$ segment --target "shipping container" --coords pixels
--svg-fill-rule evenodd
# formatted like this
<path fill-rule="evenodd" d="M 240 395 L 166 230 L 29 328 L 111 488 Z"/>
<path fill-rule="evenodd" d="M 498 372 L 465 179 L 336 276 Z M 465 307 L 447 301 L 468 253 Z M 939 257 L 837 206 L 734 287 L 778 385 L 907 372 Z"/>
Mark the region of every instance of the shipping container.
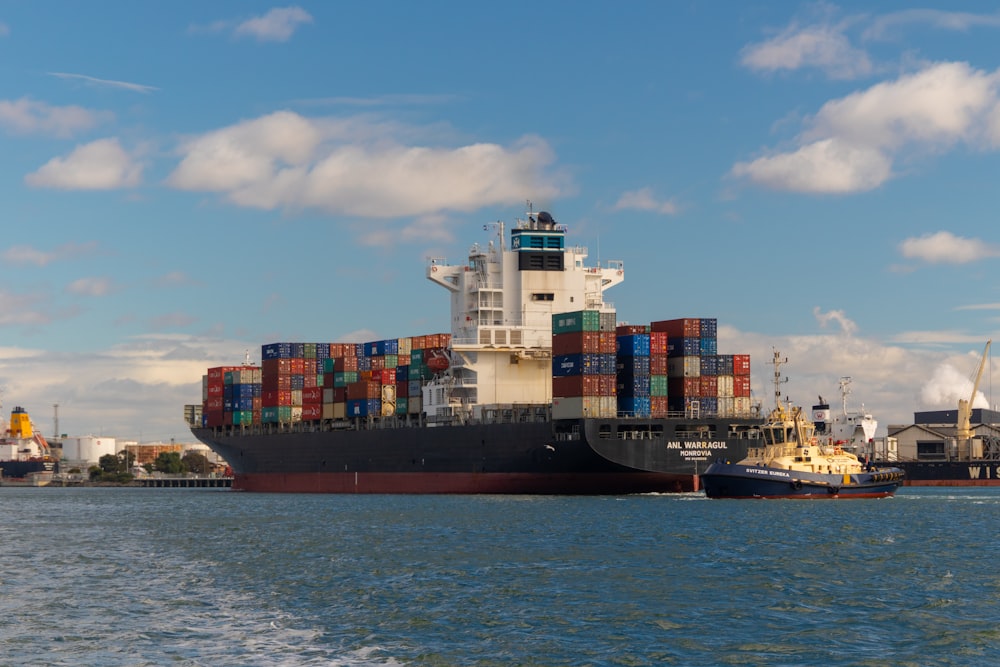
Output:
<path fill-rule="evenodd" d="M 552 355 L 559 356 L 574 354 L 589 353 L 600 353 L 600 339 L 601 333 L 594 331 L 582 331 L 578 332 L 570 332 L 552 335 Z"/>
<path fill-rule="evenodd" d="M 616 337 L 616 354 L 620 357 L 627 356 L 631 357 L 636 356 L 644 356 L 648 357 L 650 354 L 650 339 L 648 334 L 632 334 L 630 335 L 620 335 Z"/>
<path fill-rule="evenodd" d="M 584 310 L 558 314 L 552 314 L 552 330 L 553 334 L 557 334 L 588 331 L 601 331 L 601 312 L 594 310 Z"/>
<path fill-rule="evenodd" d="M 699 356 L 679 356 L 677 357 L 668 357 L 667 365 L 668 367 L 668 375 L 673 378 L 676 377 L 700 377 L 701 361 Z"/>
<path fill-rule="evenodd" d="M 668 355 L 672 357 L 685 356 L 700 356 L 701 352 L 701 339 L 688 337 L 680 338 L 672 338 L 668 338 Z"/>
<path fill-rule="evenodd" d="M 671 338 L 697 338 L 701 336 L 701 320 L 694 318 L 682 318 L 655 322 L 651 323 L 651 332 L 665 332 Z"/>
<path fill-rule="evenodd" d="M 649 417 L 651 410 L 650 397 L 624 396 L 619 395 L 617 399 L 617 406 L 619 415 L 627 417 Z"/>

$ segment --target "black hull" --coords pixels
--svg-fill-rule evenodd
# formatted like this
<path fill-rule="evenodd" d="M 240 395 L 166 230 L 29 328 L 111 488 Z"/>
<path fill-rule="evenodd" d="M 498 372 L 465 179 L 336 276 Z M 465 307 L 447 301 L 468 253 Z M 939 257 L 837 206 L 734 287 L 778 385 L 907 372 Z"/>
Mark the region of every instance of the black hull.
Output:
<path fill-rule="evenodd" d="M 1000 486 L 1000 461 L 994 460 L 929 462 L 925 461 L 894 462 L 890 464 L 904 470 L 906 474 L 905 486 Z"/>
<path fill-rule="evenodd" d="M 192 428 L 193 434 L 222 457 L 234 469 L 234 489 L 275 492 L 362 493 L 453 493 L 608 494 L 696 491 L 698 475 L 715 459 L 740 459 L 755 440 L 734 437 L 709 440 L 676 436 L 681 420 L 639 420 L 585 419 L 553 422 L 499 423 L 457 426 L 314 430 L 302 425 L 294 432 L 266 432 L 262 429 L 253 430 Z M 729 433 L 730 421 L 701 422 L 716 432 Z M 759 422 L 742 420 L 735 427 L 750 428 Z"/>
<path fill-rule="evenodd" d="M 9 460 L 7 461 L 0 461 L 0 478 L 13 479 L 22 479 L 33 473 L 48 472 L 53 472 L 55 465 L 53 461 L 23 461 Z"/>

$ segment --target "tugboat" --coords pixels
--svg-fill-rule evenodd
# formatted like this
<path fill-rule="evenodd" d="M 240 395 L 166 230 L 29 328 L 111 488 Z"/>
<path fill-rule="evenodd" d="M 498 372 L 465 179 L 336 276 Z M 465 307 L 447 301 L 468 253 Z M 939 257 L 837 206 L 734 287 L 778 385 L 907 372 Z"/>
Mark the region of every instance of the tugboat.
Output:
<path fill-rule="evenodd" d="M 708 498 L 878 498 L 892 496 L 906 477 L 900 468 L 890 467 L 878 468 L 866 463 L 831 440 L 824 442 L 815 437 L 815 424 L 804 419 L 801 408 L 777 401 L 761 430 L 764 446 L 749 448 L 747 457 L 736 463 L 718 462 L 711 464 L 701 476 L 701 483 Z M 780 394 L 778 387 L 780 380 L 779 367 L 782 361 L 776 351 L 774 357 L 776 399 Z"/>

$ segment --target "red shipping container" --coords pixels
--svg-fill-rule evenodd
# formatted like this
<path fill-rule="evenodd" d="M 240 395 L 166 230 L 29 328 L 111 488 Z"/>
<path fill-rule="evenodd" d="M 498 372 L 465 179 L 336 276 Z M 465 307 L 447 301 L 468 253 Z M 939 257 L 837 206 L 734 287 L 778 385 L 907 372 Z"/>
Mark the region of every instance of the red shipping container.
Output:
<path fill-rule="evenodd" d="M 214 410 L 219 411 L 223 410 L 224 405 L 224 401 L 222 395 L 217 397 L 211 397 L 206 400 L 204 405 L 206 411 L 212 411 Z"/>
<path fill-rule="evenodd" d="M 600 375 L 573 375 L 573 376 L 557 377 L 552 377 L 552 384 L 553 396 L 565 398 L 571 397 L 600 396 Z"/>
<path fill-rule="evenodd" d="M 650 355 L 650 375 L 668 375 L 668 358 L 666 354 Z"/>
<path fill-rule="evenodd" d="M 700 376 L 700 397 L 717 397 L 718 387 L 717 376 Z"/>
<path fill-rule="evenodd" d="M 643 325 L 631 325 L 623 324 L 617 326 L 615 332 L 618 336 L 642 334 L 649 332 L 647 326 Z"/>
<path fill-rule="evenodd" d="M 600 339 L 599 332 L 566 332 L 552 335 L 552 354 L 556 356 L 587 353 L 598 353 L 600 348 Z"/>
<path fill-rule="evenodd" d="M 224 419 L 225 413 L 221 410 L 212 410 L 205 413 L 205 422 L 208 427 L 215 427 L 224 425 Z"/>
<path fill-rule="evenodd" d="M 310 404 L 317 404 L 322 403 L 323 389 L 318 387 L 311 387 L 302 389 L 302 403 L 304 406 Z"/>
<path fill-rule="evenodd" d="M 599 396 L 615 396 L 617 393 L 617 375 L 599 375 Z"/>
<path fill-rule="evenodd" d="M 303 404 L 302 409 L 302 421 L 317 421 L 322 419 L 322 403 L 321 402 L 314 404 Z"/>
<path fill-rule="evenodd" d="M 668 397 L 653 396 L 650 400 L 651 404 L 651 417 L 658 418 L 666 417 L 669 409 L 668 404 Z"/>
<path fill-rule="evenodd" d="M 751 396 L 751 377 L 748 375 L 738 375 L 733 378 L 734 391 L 733 389 L 734 397 L 746 398 Z"/>
<path fill-rule="evenodd" d="M 366 380 L 348 384 L 346 388 L 346 394 L 347 400 L 368 399 L 381 399 L 381 382 L 370 380 Z"/>
<path fill-rule="evenodd" d="M 668 380 L 668 397 L 691 397 L 696 398 L 700 397 L 701 377 L 670 377 Z"/>
<path fill-rule="evenodd" d="M 224 385 L 218 384 L 209 384 L 207 388 L 207 392 L 209 397 L 223 397 L 225 390 Z"/>
<path fill-rule="evenodd" d="M 267 359 L 262 362 L 262 378 L 270 376 L 286 375 L 291 373 L 291 368 L 290 359 Z"/>
<path fill-rule="evenodd" d="M 289 359 L 289 363 L 290 371 L 292 375 L 304 375 L 304 358 L 293 358 Z"/>
<path fill-rule="evenodd" d="M 653 332 L 666 332 L 669 337 L 678 337 L 697 338 L 701 336 L 701 320 L 698 318 L 683 318 L 654 322 L 650 325 Z"/>
<path fill-rule="evenodd" d="M 598 333 L 600 340 L 599 349 L 599 353 L 604 354 L 615 354 L 617 350 L 617 346 L 616 335 L 612 332 L 600 332 Z"/>
<path fill-rule="evenodd" d="M 669 334 L 665 332 L 659 332 L 655 331 L 650 333 L 650 355 L 667 355 L 668 351 L 668 346 Z"/>
<path fill-rule="evenodd" d="M 734 375 L 739 375 L 750 376 L 750 354 L 739 354 L 737 355 L 733 355 L 733 371 Z"/>

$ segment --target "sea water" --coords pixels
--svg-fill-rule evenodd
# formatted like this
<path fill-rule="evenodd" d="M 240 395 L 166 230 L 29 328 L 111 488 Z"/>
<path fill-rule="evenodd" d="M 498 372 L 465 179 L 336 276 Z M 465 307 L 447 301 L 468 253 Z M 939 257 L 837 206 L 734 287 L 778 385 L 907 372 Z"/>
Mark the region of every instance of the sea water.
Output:
<path fill-rule="evenodd" d="M 835 501 L 711 501 L 698 494 L 607 497 L 269 495 L 213 490 L 106 488 L 0 488 L 0 665 L 202 665 L 206 666 L 433 665 L 1000 665 L 1000 489 L 903 489 L 892 499 Z"/>

